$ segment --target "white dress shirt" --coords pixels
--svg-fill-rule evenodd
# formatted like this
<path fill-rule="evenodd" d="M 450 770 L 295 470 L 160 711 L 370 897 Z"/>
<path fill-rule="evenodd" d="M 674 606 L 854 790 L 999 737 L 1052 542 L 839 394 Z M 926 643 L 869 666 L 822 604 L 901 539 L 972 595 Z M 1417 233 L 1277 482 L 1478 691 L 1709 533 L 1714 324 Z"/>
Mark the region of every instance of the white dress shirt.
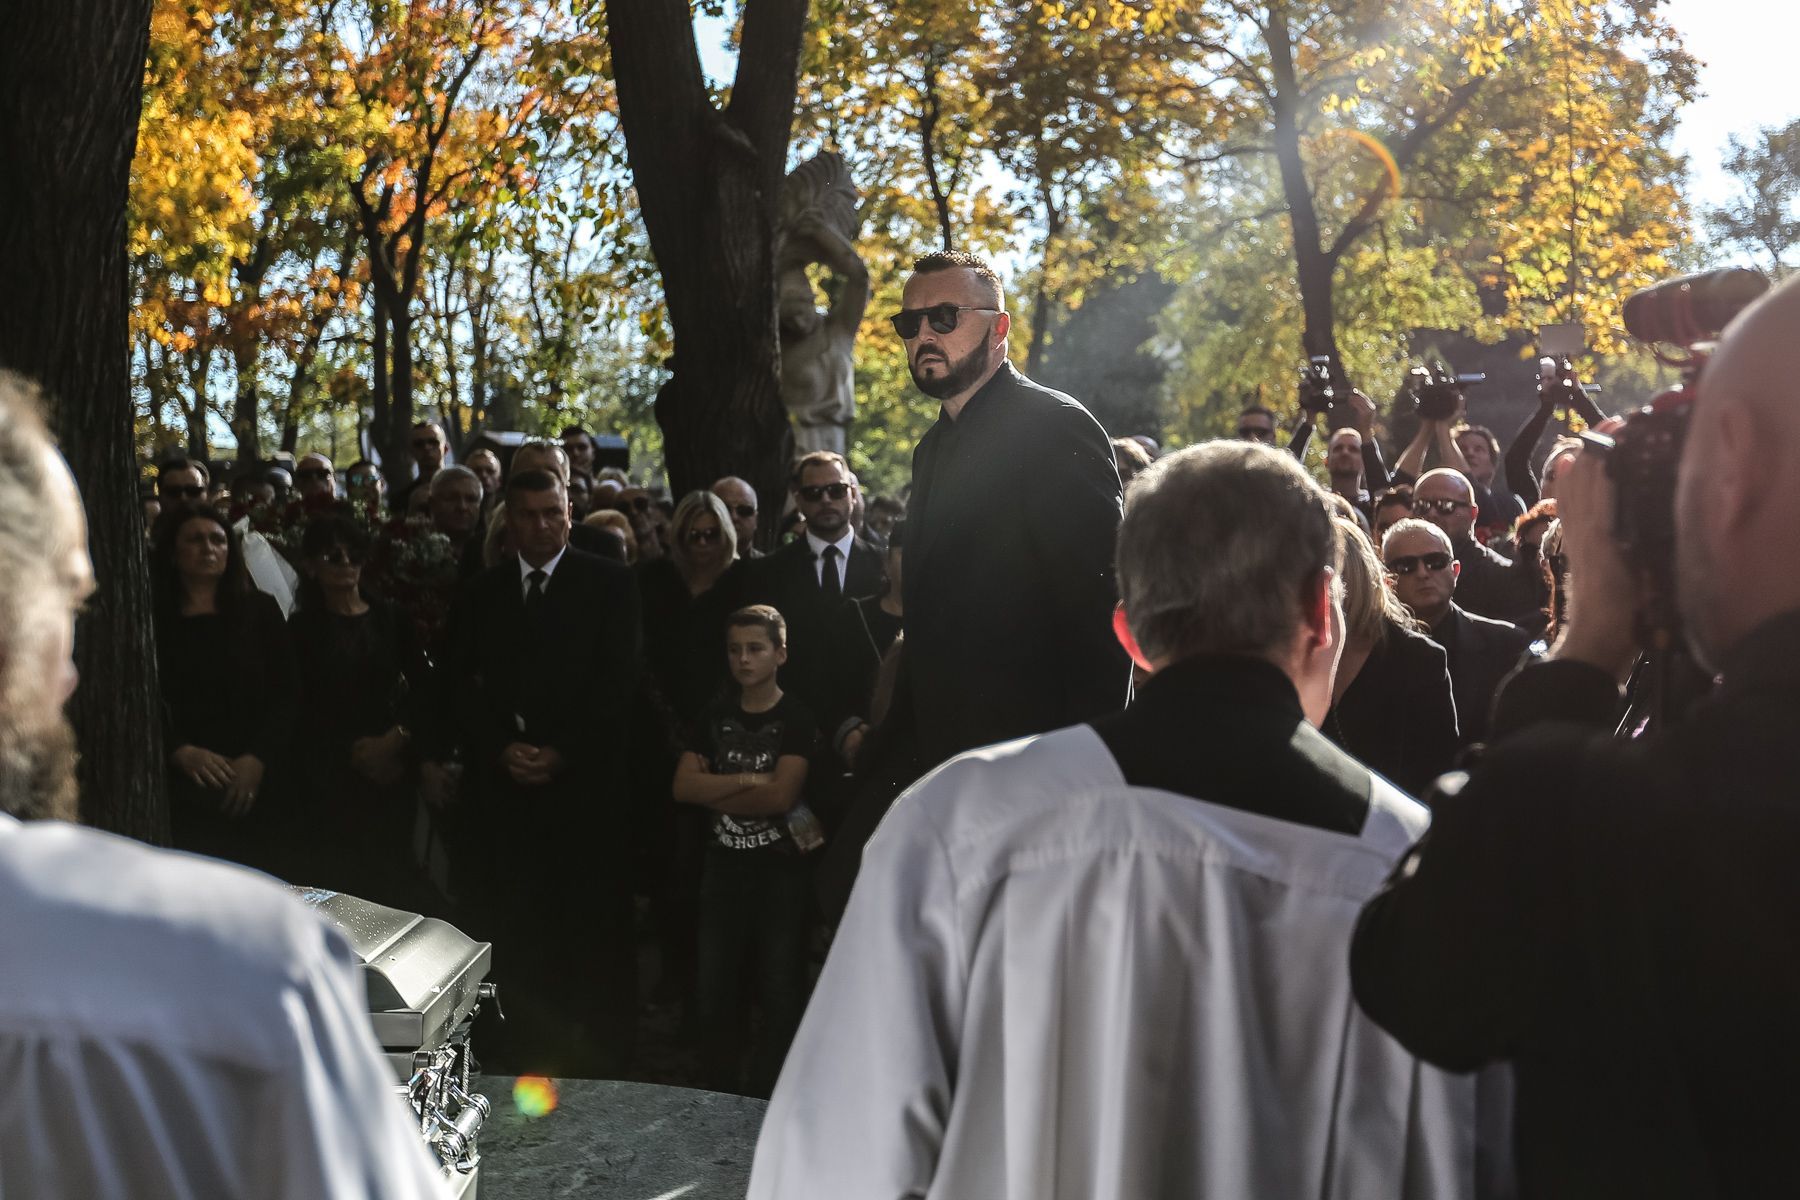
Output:
<path fill-rule="evenodd" d="M 969 753 L 941 767 L 899 800 L 869 843 L 849 906 L 764 1118 L 749 1191 L 751 1199 L 1254 1200 L 1470 1197 L 1475 1187 L 1475 1083 L 1424 1067 L 1359 1012 L 1350 991 L 1347 948 L 1359 910 L 1428 821 L 1427 811 L 1377 779 L 1364 832 L 1355 837 L 1128 784 L 1098 734 L 1086 726 Z"/>
<path fill-rule="evenodd" d="M 53 821 L 25 825 L 0 814 L 0 1157 L 0 1196 L 52 1200 L 136 1200 L 140 1198 L 295 1200 L 425 1200 L 444 1196 L 445 1187 L 373 1038 L 359 965 L 343 939 L 266 877 L 232 866 Z"/>
<path fill-rule="evenodd" d="M 541 567 L 532 567 L 521 555 L 517 557 L 520 574 L 521 597 L 529 596 L 530 586 L 530 576 L 532 572 L 541 570 L 545 576 L 543 590 L 547 592 L 549 582 L 561 560 L 567 552 L 567 544 L 558 553 Z"/>
<path fill-rule="evenodd" d="M 838 553 L 836 566 L 840 593 L 845 593 L 848 559 L 855 540 L 854 527 L 848 526 L 841 538 L 835 542 L 827 542 L 808 531 L 805 536 L 814 557 L 815 579 L 823 588 L 824 553 L 827 547 L 836 546 Z"/>

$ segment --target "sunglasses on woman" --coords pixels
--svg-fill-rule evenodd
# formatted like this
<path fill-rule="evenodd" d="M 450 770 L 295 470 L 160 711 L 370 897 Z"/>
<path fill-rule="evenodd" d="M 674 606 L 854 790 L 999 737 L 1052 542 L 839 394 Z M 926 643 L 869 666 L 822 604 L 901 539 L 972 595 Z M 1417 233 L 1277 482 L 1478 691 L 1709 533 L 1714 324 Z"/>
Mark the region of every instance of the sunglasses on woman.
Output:
<path fill-rule="evenodd" d="M 723 532 L 718 528 L 696 528 L 689 531 L 686 539 L 689 544 L 696 545 L 712 544 L 720 540 Z"/>
<path fill-rule="evenodd" d="M 939 334 L 948 334 L 956 329 L 962 312 L 973 312 L 997 314 L 1003 310 L 985 307 L 965 306 L 945 303 L 924 308 L 904 310 L 892 314 L 890 320 L 897 334 L 904 340 L 912 340 L 919 335 L 922 324 L 928 320 L 932 329 Z"/>

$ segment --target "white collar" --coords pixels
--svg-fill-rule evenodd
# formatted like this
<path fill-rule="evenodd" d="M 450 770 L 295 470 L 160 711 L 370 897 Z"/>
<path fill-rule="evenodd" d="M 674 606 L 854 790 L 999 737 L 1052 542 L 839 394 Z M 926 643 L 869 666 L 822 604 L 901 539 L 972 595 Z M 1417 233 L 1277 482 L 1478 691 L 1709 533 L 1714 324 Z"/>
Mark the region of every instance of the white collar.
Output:
<path fill-rule="evenodd" d="M 814 558 L 822 557 L 824 550 L 829 546 L 835 545 L 843 559 L 847 562 L 855 539 L 854 526 L 847 525 L 843 535 L 836 543 L 828 543 L 808 530 L 805 536 Z"/>
<path fill-rule="evenodd" d="M 541 567 L 535 568 L 526 562 L 522 556 L 515 556 L 519 566 L 521 585 L 528 584 L 530 573 L 535 570 L 542 570 L 546 578 L 546 584 L 557 568 L 561 560 L 567 552 L 567 543 L 555 556 Z"/>

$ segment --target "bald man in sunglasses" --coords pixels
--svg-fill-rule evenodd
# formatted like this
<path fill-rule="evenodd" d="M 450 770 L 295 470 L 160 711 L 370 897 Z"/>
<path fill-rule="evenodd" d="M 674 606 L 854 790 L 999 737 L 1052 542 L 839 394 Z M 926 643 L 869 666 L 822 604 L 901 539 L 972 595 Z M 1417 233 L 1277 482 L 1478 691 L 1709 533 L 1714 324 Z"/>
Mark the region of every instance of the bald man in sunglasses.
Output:
<path fill-rule="evenodd" d="M 1516 625 L 1470 613 L 1452 599 L 1459 589 L 1464 568 L 1447 533 L 1436 523 L 1410 517 L 1389 528 L 1382 543 L 1382 557 L 1397 595 L 1429 629 L 1431 638 L 1445 648 L 1456 709 L 1460 746 L 1484 740 L 1495 695 L 1502 681 L 1521 663 L 1532 639 Z"/>
<path fill-rule="evenodd" d="M 1121 514 L 1121 489 L 1106 432 L 1079 401 L 1025 379 L 1006 359 L 1010 319 L 998 279 L 986 262 L 966 254 L 939 251 L 917 261 L 892 324 L 905 347 L 914 383 L 942 405 L 941 416 L 916 447 L 904 577 L 907 624 L 903 688 L 895 708 L 913 718 L 921 769 L 927 769 L 960 751 L 1075 724 L 1121 708 L 1128 696 L 1129 663 L 1110 630 L 1114 605 L 1113 544 Z"/>

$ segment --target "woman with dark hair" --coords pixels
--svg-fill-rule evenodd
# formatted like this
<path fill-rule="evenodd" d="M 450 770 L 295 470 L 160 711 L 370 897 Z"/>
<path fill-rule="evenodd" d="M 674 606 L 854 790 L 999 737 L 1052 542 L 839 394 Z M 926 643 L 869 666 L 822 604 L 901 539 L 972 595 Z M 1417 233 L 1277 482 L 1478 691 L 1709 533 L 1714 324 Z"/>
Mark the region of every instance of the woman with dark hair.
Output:
<path fill-rule="evenodd" d="M 1334 683 L 1333 704 L 1320 727 L 1330 740 L 1413 796 L 1423 796 L 1434 778 L 1452 767 L 1458 747 L 1458 727 L 1445 650 L 1425 635 L 1394 593 L 1380 560 L 1359 526 L 1341 517 L 1335 519 L 1342 548 L 1344 648 Z"/>
<path fill-rule="evenodd" d="M 157 525 L 153 561 L 157 649 L 170 775 L 172 841 L 178 847 L 283 874 L 287 864 L 282 852 L 280 766 L 294 714 L 293 655 L 279 606 L 251 583 L 239 538 L 215 508 L 183 505 L 164 512 Z"/>
<path fill-rule="evenodd" d="M 413 814 L 408 729 L 404 714 L 424 672 L 410 623 L 386 603 L 368 599 L 362 589 L 362 572 L 373 545 L 369 532 L 345 514 L 326 514 L 311 519 L 301 542 L 302 581 L 291 631 L 299 665 L 299 745 L 305 748 L 297 769 L 304 790 L 296 839 L 307 882 L 401 908 L 419 908 L 422 897 L 409 851 Z"/>

